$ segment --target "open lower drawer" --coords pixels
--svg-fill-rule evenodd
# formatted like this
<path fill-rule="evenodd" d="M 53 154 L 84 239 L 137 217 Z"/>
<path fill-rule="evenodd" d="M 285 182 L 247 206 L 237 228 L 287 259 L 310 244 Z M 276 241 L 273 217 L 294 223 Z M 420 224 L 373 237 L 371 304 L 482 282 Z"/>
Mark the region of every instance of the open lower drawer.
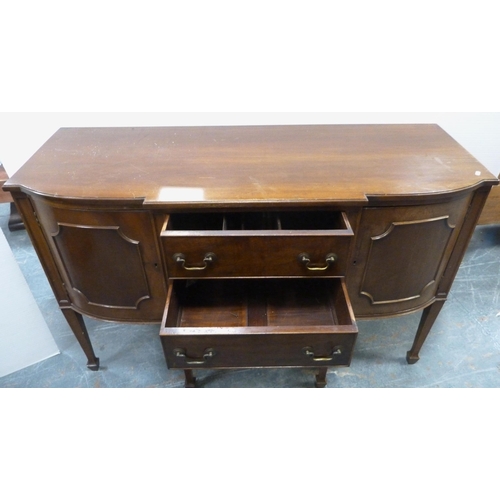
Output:
<path fill-rule="evenodd" d="M 349 365 L 357 334 L 357 329 L 343 279 L 291 279 L 222 280 L 174 280 L 170 285 L 160 334 L 168 368 L 197 368 L 276 367 L 312 367 Z"/>

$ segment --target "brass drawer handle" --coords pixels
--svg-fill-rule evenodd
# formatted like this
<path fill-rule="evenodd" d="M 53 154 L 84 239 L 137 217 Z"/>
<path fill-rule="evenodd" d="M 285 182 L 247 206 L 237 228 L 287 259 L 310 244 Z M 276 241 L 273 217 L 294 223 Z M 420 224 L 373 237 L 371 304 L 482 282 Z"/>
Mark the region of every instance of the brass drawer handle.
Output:
<path fill-rule="evenodd" d="M 193 365 L 199 365 L 204 364 L 208 361 L 215 356 L 216 352 L 214 348 L 206 348 L 201 358 L 192 358 L 187 356 L 185 349 L 180 348 L 176 348 L 172 351 L 174 355 L 179 358 L 184 358 L 186 364 Z"/>
<path fill-rule="evenodd" d="M 186 263 L 185 255 L 181 253 L 177 253 L 173 255 L 174 261 L 182 266 L 184 270 L 191 271 L 199 271 L 207 269 L 208 266 L 216 261 L 216 255 L 210 252 L 205 255 L 203 260 L 204 264 L 203 266 L 187 266 Z"/>
<path fill-rule="evenodd" d="M 326 255 L 325 260 L 325 266 L 321 266 L 320 264 L 311 264 L 311 259 L 307 253 L 301 253 L 298 257 L 299 262 L 305 264 L 306 268 L 311 271 L 324 271 L 328 269 L 330 265 L 334 263 L 337 259 L 337 255 L 330 253 Z"/>
<path fill-rule="evenodd" d="M 332 361 L 334 357 L 342 354 L 342 351 L 340 346 L 335 346 L 337 347 L 334 347 L 332 352 L 330 356 L 328 357 L 316 357 L 314 351 L 312 347 L 305 347 L 304 346 L 303 351 L 306 356 L 311 357 L 313 361 L 317 362 Z"/>

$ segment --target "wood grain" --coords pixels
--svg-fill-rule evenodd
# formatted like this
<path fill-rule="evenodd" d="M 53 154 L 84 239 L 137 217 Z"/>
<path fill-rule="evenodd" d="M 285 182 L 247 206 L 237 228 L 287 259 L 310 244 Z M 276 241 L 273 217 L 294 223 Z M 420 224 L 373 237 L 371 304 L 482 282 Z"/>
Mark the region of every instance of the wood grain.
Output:
<path fill-rule="evenodd" d="M 8 189 L 23 189 L 53 196 L 76 198 L 107 198 L 144 199 L 145 203 L 174 209 L 183 207 L 236 206 L 289 204 L 316 205 L 338 203 L 361 203 L 371 196 L 402 196 L 449 193 L 483 183 L 496 183 L 497 179 L 453 139 L 437 125 L 318 125 L 308 126 L 102 128 L 59 129 L 48 141 L 7 183 Z"/>
<path fill-rule="evenodd" d="M 494 186 L 491 191 L 484 207 L 480 218 L 478 223 L 479 225 L 500 224 L 500 186 Z"/>

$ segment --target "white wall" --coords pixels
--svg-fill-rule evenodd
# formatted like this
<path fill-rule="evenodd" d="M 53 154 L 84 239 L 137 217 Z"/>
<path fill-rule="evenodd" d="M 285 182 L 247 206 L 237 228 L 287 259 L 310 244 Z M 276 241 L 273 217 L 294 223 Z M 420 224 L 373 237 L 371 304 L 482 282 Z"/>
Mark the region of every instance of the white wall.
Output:
<path fill-rule="evenodd" d="M 289 124 L 358 123 L 437 123 L 461 144 L 493 173 L 497 176 L 500 171 L 500 113 L 462 112 L 440 113 L 435 112 L 389 113 L 365 113 L 361 112 L 347 113 L 199 113 L 192 112 L 179 113 L 26 113 L 0 113 L 0 159 L 10 177 L 59 127 L 112 126 L 161 126 L 218 125 Z"/>

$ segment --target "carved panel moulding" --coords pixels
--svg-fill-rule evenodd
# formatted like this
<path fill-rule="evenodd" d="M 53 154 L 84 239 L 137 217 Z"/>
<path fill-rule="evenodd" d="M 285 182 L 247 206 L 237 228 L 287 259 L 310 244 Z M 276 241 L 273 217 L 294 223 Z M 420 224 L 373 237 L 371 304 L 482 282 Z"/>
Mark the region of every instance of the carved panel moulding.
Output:
<path fill-rule="evenodd" d="M 360 287 L 360 294 L 369 298 L 372 304 L 387 304 L 418 299 L 433 289 L 438 280 L 438 272 L 441 266 L 442 259 L 436 257 L 443 256 L 455 226 L 450 224 L 449 215 L 440 217 L 413 221 L 392 222 L 386 231 L 371 238 L 366 268 Z M 392 265 L 387 266 L 388 260 Z M 411 275 L 413 279 L 407 279 Z"/>
<path fill-rule="evenodd" d="M 89 305 L 107 308 L 126 309 L 138 309 L 140 303 L 151 297 L 140 248 L 140 242 L 133 239 L 124 234 L 119 226 L 94 226 L 58 223 L 58 230 L 51 235 L 59 253 L 70 283 L 71 291 L 75 293 Z"/>

